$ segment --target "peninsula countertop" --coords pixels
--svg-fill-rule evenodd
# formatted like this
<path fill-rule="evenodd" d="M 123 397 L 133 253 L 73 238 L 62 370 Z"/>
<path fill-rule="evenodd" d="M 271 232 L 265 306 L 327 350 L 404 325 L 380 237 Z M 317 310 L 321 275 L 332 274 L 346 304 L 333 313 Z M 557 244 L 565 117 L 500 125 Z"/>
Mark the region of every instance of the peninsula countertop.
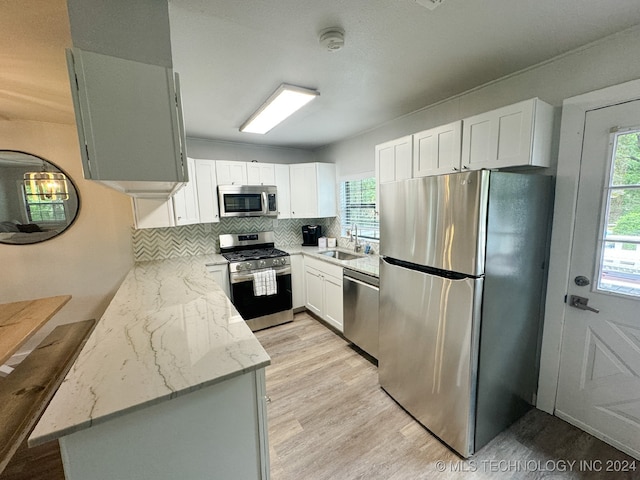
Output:
<path fill-rule="evenodd" d="M 29 438 L 29 445 L 37 445 L 95 425 L 136 410 L 147 407 L 269 365 L 271 359 L 222 290 L 207 272 L 206 266 L 225 262 L 220 255 L 214 254 L 137 263 L 129 272 L 64 381 Z"/>

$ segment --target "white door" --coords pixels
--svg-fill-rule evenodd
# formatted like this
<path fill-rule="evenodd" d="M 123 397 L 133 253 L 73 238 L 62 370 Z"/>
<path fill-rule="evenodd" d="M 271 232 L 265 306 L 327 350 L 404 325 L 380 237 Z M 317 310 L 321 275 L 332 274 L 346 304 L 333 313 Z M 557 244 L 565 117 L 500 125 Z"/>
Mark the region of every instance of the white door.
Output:
<path fill-rule="evenodd" d="M 590 111 L 586 115 L 579 184 L 564 330 L 562 334 L 560 369 L 555 414 L 635 457 L 640 457 L 640 100 Z M 571 295 L 588 299 L 588 306 L 571 307 Z"/>

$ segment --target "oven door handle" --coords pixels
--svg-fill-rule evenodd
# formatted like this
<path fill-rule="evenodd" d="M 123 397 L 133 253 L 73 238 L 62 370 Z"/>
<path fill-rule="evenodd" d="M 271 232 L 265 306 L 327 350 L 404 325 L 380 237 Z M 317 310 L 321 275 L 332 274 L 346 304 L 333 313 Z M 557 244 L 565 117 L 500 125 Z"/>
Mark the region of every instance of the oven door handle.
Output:
<path fill-rule="evenodd" d="M 233 273 L 230 277 L 231 284 L 242 283 L 242 282 L 253 281 L 253 274 L 251 273 L 241 274 L 237 273 Z M 274 269 L 276 272 L 276 276 L 289 275 L 291 274 L 291 268 L 289 267 L 278 269 Z"/>

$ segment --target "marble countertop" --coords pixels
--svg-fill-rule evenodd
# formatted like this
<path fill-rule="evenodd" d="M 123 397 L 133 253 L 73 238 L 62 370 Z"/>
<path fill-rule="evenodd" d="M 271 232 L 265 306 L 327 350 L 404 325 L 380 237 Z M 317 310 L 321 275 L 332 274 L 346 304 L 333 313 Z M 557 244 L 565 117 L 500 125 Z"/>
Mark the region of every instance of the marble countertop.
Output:
<path fill-rule="evenodd" d="M 323 248 L 303 246 L 279 246 L 277 247 L 290 254 L 300 254 L 309 255 L 327 262 L 331 263 L 355 270 L 372 276 L 379 277 L 379 255 L 375 254 L 369 255 L 361 255 L 359 258 L 350 260 L 340 260 L 321 254 L 328 250 L 337 250 L 350 253 L 354 251 L 343 248 Z"/>
<path fill-rule="evenodd" d="M 223 291 L 207 272 L 206 265 L 226 263 L 223 257 L 216 254 L 137 263 L 129 272 L 86 344 L 75 363 L 30 436 L 29 445 L 37 445 L 107 421 L 112 418 L 197 390 L 270 364 L 270 358 Z"/>

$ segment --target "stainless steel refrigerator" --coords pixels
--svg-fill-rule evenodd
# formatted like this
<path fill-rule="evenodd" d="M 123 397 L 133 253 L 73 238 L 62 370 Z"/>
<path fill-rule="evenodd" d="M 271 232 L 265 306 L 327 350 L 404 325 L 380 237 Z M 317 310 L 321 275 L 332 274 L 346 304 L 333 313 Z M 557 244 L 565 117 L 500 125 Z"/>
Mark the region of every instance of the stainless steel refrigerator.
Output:
<path fill-rule="evenodd" d="M 471 455 L 528 410 L 535 401 L 537 385 L 543 302 L 547 273 L 550 216 L 553 193 L 552 177 L 542 175 L 479 171 L 420 178 L 380 185 L 380 224 L 381 228 L 379 378 L 381 387 L 419 422 L 465 458 Z"/>

